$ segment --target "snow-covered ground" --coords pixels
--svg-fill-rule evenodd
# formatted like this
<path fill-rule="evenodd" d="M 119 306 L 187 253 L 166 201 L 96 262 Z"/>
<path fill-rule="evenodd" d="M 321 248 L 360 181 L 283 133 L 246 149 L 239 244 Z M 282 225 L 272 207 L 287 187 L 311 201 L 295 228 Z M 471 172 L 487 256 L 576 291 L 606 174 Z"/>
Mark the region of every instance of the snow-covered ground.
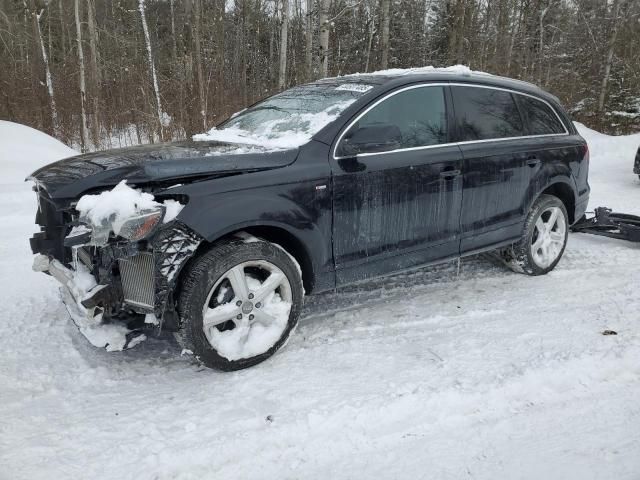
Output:
<path fill-rule="evenodd" d="M 112 353 L 92 347 L 70 322 L 52 279 L 32 272 L 28 239 L 34 228 L 35 196 L 20 178 L 44 159 L 15 156 L 8 147 L 13 135 L 1 137 L 6 125 L 0 122 L 0 293 L 0 479 L 286 479 L 290 478 L 533 479 L 640 479 L 640 245 L 572 233 L 566 254 L 556 270 L 543 278 L 514 274 L 480 256 L 462 260 L 459 275 L 454 262 L 308 299 L 301 325 L 285 349 L 266 363 L 238 373 L 221 373 L 198 367 L 169 338 L 151 339 L 128 352 Z M 640 215 L 640 180 L 630 171 L 640 136 L 612 138 L 581 128 L 591 147 L 592 203 Z M 601 335 L 608 328 L 619 335 Z"/>

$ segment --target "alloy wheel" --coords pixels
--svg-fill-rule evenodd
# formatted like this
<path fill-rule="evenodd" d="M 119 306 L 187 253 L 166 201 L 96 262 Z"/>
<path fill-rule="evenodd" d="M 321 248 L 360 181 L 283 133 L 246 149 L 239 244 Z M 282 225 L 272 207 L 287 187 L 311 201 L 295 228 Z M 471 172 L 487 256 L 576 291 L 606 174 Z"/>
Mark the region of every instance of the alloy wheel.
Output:
<path fill-rule="evenodd" d="M 531 243 L 531 254 L 536 264 L 541 268 L 547 268 L 555 262 L 562 252 L 566 239 L 567 228 L 565 216 L 560 208 L 555 205 L 544 210 L 540 215 L 536 221 Z"/>
<path fill-rule="evenodd" d="M 230 360 L 253 357 L 269 350 L 278 340 L 286 329 L 292 305 L 292 295 L 291 286 L 287 277 L 282 270 L 275 265 L 265 260 L 245 262 L 235 266 L 221 276 L 210 291 L 203 307 L 202 320 L 204 334 L 211 345 L 220 355 Z"/>

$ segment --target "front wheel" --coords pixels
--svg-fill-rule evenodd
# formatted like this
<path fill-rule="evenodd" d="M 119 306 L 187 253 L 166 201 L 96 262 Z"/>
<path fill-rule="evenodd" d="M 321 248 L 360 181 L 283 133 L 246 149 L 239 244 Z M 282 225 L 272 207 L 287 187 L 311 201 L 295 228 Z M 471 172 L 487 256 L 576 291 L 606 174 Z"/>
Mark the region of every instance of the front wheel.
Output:
<path fill-rule="evenodd" d="M 238 370 L 255 365 L 267 359 L 284 345 L 297 323 L 303 301 L 303 288 L 299 268 L 294 259 L 278 246 L 265 241 L 244 242 L 235 240 L 214 247 L 195 260 L 186 271 L 178 303 L 182 326 L 176 337 L 183 348 L 191 350 L 206 366 L 226 371 Z"/>
<path fill-rule="evenodd" d="M 569 223 L 567 211 L 561 200 L 551 195 L 541 195 L 532 206 L 527 217 L 521 239 L 510 247 L 501 251 L 502 258 L 515 271 L 531 275 L 543 275 L 554 269 L 562 256 L 565 249 L 568 237 L 568 227 Z"/>

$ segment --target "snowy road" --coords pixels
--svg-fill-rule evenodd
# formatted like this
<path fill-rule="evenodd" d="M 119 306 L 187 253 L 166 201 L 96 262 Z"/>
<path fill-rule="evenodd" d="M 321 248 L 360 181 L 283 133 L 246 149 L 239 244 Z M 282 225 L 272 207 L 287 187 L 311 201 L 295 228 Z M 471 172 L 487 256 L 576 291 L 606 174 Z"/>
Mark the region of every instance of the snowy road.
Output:
<path fill-rule="evenodd" d="M 69 321 L 52 279 L 30 272 L 31 259 L 27 239 L 33 230 L 34 194 L 11 175 L 0 181 L 0 287 L 4 304 L 0 316 L 0 479 L 200 479 L 255 478 L 576 479 L 640 479 L 640 245 L 572 233 L 565 257 L 551 275 L 533 278 L 515 274 L 483 257 L 464 258 L 460 266 L 450 263 L 308 299 L 305 316 L 288 346 L 271 360 L 249 370 L 228 374 L 198 368 L 169 338 L 152 339 L 125 353 L 110 353 L 92 348 Z M 630 172 L 640 135 L 615 139 L 590 132 L 592 206 L 606 205 L 640 215 L 640 180 Z M 602 336 L 604 329 L 615 330 L 619 335 Z"/>

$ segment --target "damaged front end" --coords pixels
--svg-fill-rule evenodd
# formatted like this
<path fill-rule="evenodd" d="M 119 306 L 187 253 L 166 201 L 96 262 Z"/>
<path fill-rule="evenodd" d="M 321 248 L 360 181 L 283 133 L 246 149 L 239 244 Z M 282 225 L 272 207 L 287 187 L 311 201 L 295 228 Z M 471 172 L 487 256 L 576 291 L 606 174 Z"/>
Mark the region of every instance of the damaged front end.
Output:
<path fill-rule="evenodd" d="M 74 322 L 93 345 L 115 350 L 130 348 L 145 338 L 143 333 L 162 329 L 175 330 L 180 326 L 173 295 L 180 270 L 193 255 L 203 239 L 175 218 L 184 204 L 174 199 L 166 199 L 161 203 L 149 193 L 144 193 L 126 186 L 123 182 L 113 189 L 98 195 L 85 195 L 75 203 L 67 203 L 52 200 L 44 189 L 36 187 L 38 195 L 38 212 L 36 220 L 41 230 L 31 238 L 31 249 L 36 255 L 33 266 L 34 270 L 49 273 L 61 283 L 63 299 Z"/>

